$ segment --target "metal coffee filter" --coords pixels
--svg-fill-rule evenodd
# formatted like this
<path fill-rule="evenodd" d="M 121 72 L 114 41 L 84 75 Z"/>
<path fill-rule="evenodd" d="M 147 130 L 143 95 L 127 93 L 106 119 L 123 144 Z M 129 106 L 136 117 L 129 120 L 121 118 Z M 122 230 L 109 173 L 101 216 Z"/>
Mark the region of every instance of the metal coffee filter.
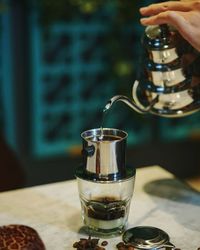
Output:
<path fill-rule="evenodd" d="M 169 238 L 168 234 L 164 231 L 158 228 L 149 226 L 140 226 L 132 228 L 131 228 L 124 232 L 123 236 L 123 240 L 125 243 L 129 243 L 134 247 L 137 249 L 157 249 L 164 248 L 168 247 L 173 249 L 175 246 L 169 242 Z"/>
<path fill-rule="evenodd" d="M 85 131 L 81 134 L 83 146 L 82 152 L 83 158 L 83 162 L 82 173 L 79 175 L 85 175 L 84 178 L 100 180 L 107 180 L 109 181 L 116 180 L 114 181 L 132 177 L 135 173 L 135 169 L 126 166 L 126 141 L 128 134 L 122 130 L 111 128 L 97 128 Z"/>

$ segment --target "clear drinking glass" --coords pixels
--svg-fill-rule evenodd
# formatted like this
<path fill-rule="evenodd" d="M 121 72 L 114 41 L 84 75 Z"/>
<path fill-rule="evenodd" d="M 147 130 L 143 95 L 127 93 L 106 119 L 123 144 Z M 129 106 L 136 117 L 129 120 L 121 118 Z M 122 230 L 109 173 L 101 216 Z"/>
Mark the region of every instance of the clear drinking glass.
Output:
<path fill-rule="evenodd" d="M 135 176 L 124 180 L 105 182 L 94 182 L 77 178 L 78 182 L 78 186 L 80 199 L 81 203 L 83 221 L 85 226 L 91 231 L 105 235 L 116 235 L 122 233 L 126 227 L 128 219 L 130 204 L 133 193 Z"/>

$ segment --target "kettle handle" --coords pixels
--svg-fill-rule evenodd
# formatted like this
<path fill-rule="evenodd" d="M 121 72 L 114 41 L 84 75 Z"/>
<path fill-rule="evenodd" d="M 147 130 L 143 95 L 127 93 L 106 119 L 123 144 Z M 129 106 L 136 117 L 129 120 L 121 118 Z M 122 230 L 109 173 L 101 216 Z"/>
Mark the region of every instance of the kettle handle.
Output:
<path fill-rule="evenodd" d="M 153 106 L 157 103 L 159 99 L 159 95 L 158 95 L 153 99 L 149 105 L 150 106 L 145 107 L 142 105 L 138 98 L 137 94 L 137 90 L 139 85 L 139 81 L 137 80 L 135 80 L 134 84 L 133 82 L 132 91 L 132 96 L 133 100 L 136 105 L 137 106 L 141 109 L 147 112 L 150 111 Z"/>

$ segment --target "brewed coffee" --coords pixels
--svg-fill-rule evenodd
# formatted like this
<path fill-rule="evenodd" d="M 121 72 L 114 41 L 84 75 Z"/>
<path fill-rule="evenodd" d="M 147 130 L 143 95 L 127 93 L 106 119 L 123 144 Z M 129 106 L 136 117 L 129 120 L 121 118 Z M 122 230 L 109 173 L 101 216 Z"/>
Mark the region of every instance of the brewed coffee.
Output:
<path fill-rule="evenodd" d="M 126 208 L 125 209 L 126 203 L 126 201 L 118 200 L 116 198 L 112 197 L 101 197 L 101 198 L 94 200 L 89 201 L 88 204 L 87 210 L 86 212 L 88 216 L 89 217 L 101 220 L 112 220 L 120 218 L 125 216 L 125 212 Z"/>
<path fill-rule="evenodd" d="M 91 226 L 89 227 L 92 228 L 99 228 L 99 230 L 109 230 L 111 229 L 118 228 L 122 230 L 126 223 L 125 222 L 127 219 L 130 200 L 120 200 L 114 197 L 110 197 L 106 196 L 107 197 L 101 197 L 91 200 L 82 200 L 82 205 L 84 212 L 84 219 L 86 224 Z"/>

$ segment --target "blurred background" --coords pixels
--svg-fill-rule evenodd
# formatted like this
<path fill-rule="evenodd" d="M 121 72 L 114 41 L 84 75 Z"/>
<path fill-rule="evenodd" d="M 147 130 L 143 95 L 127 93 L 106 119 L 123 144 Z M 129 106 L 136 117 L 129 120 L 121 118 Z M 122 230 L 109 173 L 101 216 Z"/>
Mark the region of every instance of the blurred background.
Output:
<path fill-rule="evenodd" d="M 1 130 L 0 149 L 0 191 L 70 179 L 74 178 L 74 170 L 81 162 L 81 140 L 80 135 L 84 130 L 102 126 L 102 111 L 106 103 L 113 95 L 122 94 L 131 97 L 131 88 L 140 71 L 140 58 L 142 53 L 141 39 L 144 29 L 139 23 L 140 16 L 138 11 L 141 6 L 156 2 L 151 0 L 136 1 L 128 0 L 111 0 L 107 1 L 97 0 L 0 0 L 0 126 Z M 137 167 L 159 164 L 181 178 L 198 174 L 200 170 L 200 112 L 184 118 L 174 119 L 161 118 L 150 115 L 140 115 L 134 112 L 122 103 L 118 103 L 111 110 L 105 120 L 103 126 L 119 128 L 127 131 L 129 135 L 128 140 L 127 162 Z"/>

